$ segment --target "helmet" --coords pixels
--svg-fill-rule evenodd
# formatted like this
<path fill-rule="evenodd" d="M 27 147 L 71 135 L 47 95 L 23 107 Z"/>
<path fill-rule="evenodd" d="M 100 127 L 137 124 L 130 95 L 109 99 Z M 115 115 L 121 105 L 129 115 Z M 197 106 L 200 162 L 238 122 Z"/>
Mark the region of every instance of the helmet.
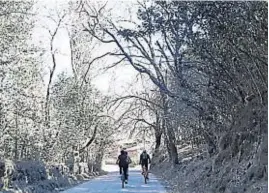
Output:
<path fill-rule="evenodd" d="M 121 153 L 122 155 L 126 153 L 125 152 L 124 150 L 121 150 Z"/>
<path fill-rule="evenodd" d="M 143 153 L 146 153 L 146 150 L 143 150 Z"/>

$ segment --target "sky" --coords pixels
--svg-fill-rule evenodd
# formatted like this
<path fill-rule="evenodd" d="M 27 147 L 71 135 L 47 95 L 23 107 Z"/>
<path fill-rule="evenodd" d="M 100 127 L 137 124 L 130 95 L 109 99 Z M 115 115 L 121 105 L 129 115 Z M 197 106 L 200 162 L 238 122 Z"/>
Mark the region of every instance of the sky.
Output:
<path fill-rule="evenodd" d="M 99 71 L 92 72 L 94 77 L 92 82 L 98 90 L 107 95 L 121 95 L 132 90 L 140 90 L 141 84 L 137 82 L 134 86 L 132 84 L 136 78 L 137 73 L 131 66 L 127 65 L 121 65 L 106 72 L 99 73 L 101 72 Z M 48 16 L 52 17 L 56 10 L 63 7 L 62 3 L 67 1 L 63 0 L 38 0 L 39 14 L 39 18 L 35 29 L 33 33 L 33 41 L 40 45 L 48 48 L 49 44 L 48 40 L 49 34 L 47 28 L 54 29 L 55 25 L 53 21 L 44 16 Z M 56 75 L 62 72 L 72 73 L 70 58 L 70 48 L 68 36 L 66 29 L 63 28 L 58 31 L 54 44 L 57 50 L 56 60 L 57 64 L 55 75 Z M 115 1 L 108 1 L 107 7 L 113 8 L 113 16 L 117 17 L 122 16 L 131 17 L 128 11 L 123 11 L 132 5 L 134 1 L 121 1 L 123 2 Z M 95 55 L 101 55 L 97 53 L 104 53 L 104 48 L 100 47 L 101 48 L 96 49 L 96 53 L 92 53 Z M 113 61 L 103 60 L 101 65 L 106 66 L 112 63 Z M 44 57 L 48 59 L 47 65 L 52 66 L 49 53 Z M 100 62 L 95 65 L 99 65 L 101 68 Z M 105 47 L 110 52 L 110 48 Z M 45 80 L 49 81 L 48 80 L 48 75 Z M 132 87 L 134 89 L 129 89 Z"/>

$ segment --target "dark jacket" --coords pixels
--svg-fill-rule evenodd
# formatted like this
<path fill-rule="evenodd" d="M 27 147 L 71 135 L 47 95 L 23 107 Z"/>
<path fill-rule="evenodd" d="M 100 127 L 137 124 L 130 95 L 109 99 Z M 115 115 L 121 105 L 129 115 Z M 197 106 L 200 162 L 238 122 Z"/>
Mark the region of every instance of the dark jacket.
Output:
<path fill-rule="evenodd" d="M 146 153 L 142 153 L 140 156 L 140 162 L 138 163 L 143 164 L 141 163 L 146 164 L 151 163 L 151 161 L 150 156 Z"/>
<path fill-rule="evenodd" d="M 118 163 L 120 167 L 128 167 L 129 164 L 133 162 L 132 161 L 128 155 L 124 152 L 125 153 L 120 153 L 122 154 L 118 156 L 117 165 Z"/>

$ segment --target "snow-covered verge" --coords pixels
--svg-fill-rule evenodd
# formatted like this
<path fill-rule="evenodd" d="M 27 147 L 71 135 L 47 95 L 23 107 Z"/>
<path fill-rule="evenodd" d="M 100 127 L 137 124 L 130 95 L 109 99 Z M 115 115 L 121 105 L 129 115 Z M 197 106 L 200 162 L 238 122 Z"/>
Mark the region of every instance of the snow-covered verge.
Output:
<path fill-rule="evenodd" d="M 223 158 L 222 154 L 218 154 L 212 157 L 208 157 L 205 151 L 201 152 L 202 147 L 199 149 L 193 149 L 189 146 L 185 146 L 179 149 L 180 164 L 172 166 L 164 156 L 159 158 L 160 162 L 152 168 L 153 173 L 162 178 L 171 191 L 169 193 L 217 193 L 268 193 L 268 179 L 267 146 L 267 136 L 264 136 L 263 140 L 256 153 L 248 159 L 244 159 L 240 160 L 227 156 Z"/>
<path fill-rule="evenodd" d="M 213 193 L 217 192 L 222 193 L 239 193 L 243 192 L 248 193 L 264 193 L 268 192 L 267 175 L 264 175 L 264 171 L 261 170 L 256 164 L 251 161 L 246 161 L 239 163 L 235 161 L 231 161 L 225 164 L 221 167 L 215 170 L 212 166 L 213 164 L 211 159 L 194 159 L 184 163 L 182 163 L 177 166 L 173 167 L 167 162 L 161 163 L 157 169 L 153 170 L 155 174 L 159 176 L 165 181 L 167 186 L 171 189 L 170 193 Z"/>
<path fill-rule="evenodd" d="M 180 162 L 178 165 L 173 166 L 168 162 L 166 152 L 163 150 L 160 151 L 159 157 L 155 157 L 155 165 L 153 168 L 153 172 L 164 180 L 170 188 L 172 193 L 247 193 L 268 193 L 268 143 L 267 120 L 267 107 L 261 107 L 257 105 L 253 105 L 242 110 L 239 114 L 236 121 L 231 129 L 231 133 L 225 134 L 218 144 L 218 150 L 215 155 L 210 156 L 206 150 L 206 146 L 192 149 L 190 146 L 182 146 L 178 149 Z"/>
<path fill-rule="evenodd" d="M 107 173 L 103 171 L 99 172 L 76 174 L 70 174 L 65 166 L 57 165 L 44 165 L 43 163 L 34 161 L 14 162 L 7 160 L 5 162 L 5 168 L 6 172 L 4 177 L 2 177 L 1 184 L 4 184 L 3 190 L 0 191 L 4 193 L 55 193 L 67 189 L 81 183 L 93 178 Z"/>

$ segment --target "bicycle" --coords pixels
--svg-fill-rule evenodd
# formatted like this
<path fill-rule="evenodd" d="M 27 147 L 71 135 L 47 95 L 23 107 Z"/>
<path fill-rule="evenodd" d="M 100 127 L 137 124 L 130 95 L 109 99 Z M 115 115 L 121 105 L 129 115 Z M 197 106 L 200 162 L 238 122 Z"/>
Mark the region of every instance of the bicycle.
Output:
<path fill-rule="evenodd" d="M 147 171 L 145 166 L 143 166 L 143 171 L 144 181 L 146 185 L 147 183 L 148 175 L 148 171 Z"/>
<path fill-rule="evenodd" d="M 125 186 L 126 183 L 127 185 L 127 181 L 126 180 L 128 179 L 125 179 L 124 171 L 122 171 L 121 179 L 122 183 L 122 188 L 126 187 Z M 129 173 L 127 168 L 126 174 L 127 172 L 127 176 L 128 176 L 128 172 Z"/>
<path fill-rule="evenodd" d="M 125 186 L 125 179 L 126 181 L 125 176 L 123 171 L 121 177 L 122 184 L 122 188 L 126 187 Z"/>

